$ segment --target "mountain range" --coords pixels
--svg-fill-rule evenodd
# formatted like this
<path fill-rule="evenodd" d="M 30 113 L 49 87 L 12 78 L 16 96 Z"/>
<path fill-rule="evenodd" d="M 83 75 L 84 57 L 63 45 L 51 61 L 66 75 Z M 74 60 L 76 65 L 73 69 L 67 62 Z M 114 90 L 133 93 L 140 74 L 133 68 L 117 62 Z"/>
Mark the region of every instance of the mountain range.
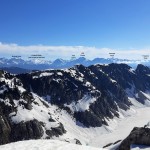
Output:
<path fill-rule="evenodd" d="M 102 64 L 119 63 L 124 63 L 129 65 L 133 67 L 134 68 L 136 68 L 137 64 L 142 64 L 148 66 L 150 66 L 150 61 L 148 60 L 143 61 L 137 60 L 120 59 L 114 58 L 106 58 L 108 59 L 102 58 L 96 58 L 92 60 L 89 60 L 84 57 L 79 57 L 81 58 L 73 59 L 69 60 L 57 59 L 53 61 L 44 60 L 42 59 L 38 59 L 24 60 L 20 58 L 14 58 L 8 59 L 4 58 L 0 58 L 0 68 L 4 70 L 8 71 L 12 73 L 20 73 L 28 72 L 32 70 L 36 70 L 53 69 L 61 69 L 73 67 L 74 65 L 81 64 L 85 66 L 88 66 L 96 64 Z M 15 72 L 14 71 L 15 69 Z"/>

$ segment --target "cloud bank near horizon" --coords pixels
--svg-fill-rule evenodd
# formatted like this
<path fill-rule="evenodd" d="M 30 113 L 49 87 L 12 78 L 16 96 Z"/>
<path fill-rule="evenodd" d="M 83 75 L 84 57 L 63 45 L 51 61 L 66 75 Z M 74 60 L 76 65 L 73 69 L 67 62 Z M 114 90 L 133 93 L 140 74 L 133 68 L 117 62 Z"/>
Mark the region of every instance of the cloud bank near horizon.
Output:
<path fill-rule="evenodd" d="M 1 43 L 0 41 L 0 57 L 12 58 L 12 55 L 18 55 L 25 59 L 32 55 L 41 55 L 45 57 L 45 59 L 49 60 L 53 60 L 59 58 L 66 59 L 70 59 L 72 55 L 76 55 L 76 58 L 80 57 L 80 55 L 83 51 L 85 53 L 85 57 L 88 59 L 98 58 L 110 58 L 109 52 L 110 53 L 115 53 L 115 58 L 128 59 L 137 60 L 143 60 L 142 55 L 149 55 L 150 53 L 150 49 L 142 49 L 138 50 L 134 49 L 123 50 L 119 50 L 107 48 L 101 48 L 82 46 L 57 46 L 39 45 L 34 45 L 24 46 L 12 43 Z"/>

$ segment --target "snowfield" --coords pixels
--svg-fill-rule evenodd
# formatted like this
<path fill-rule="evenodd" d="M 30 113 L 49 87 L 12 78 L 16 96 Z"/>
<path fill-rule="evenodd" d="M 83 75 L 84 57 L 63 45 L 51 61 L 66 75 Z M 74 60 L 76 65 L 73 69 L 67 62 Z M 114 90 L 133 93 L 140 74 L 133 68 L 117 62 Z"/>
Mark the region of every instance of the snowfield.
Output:
<path fill-rule="evenodd" d="M 150 107 L 143 105 L 133 98 L 129 97 L 129 99 L 133 104 L 135 106 L 131 106 L 131 108 L 127 111 L 126 111 L 119 109 L 120 118 L 116 118 L 108 120 L 106 119 L 109 125 L 110 126 L 105 126 L 93 128 L 93 127 L 88 128 L 84 127 L 81 123 L 76 123 L 74 119 L 70 117 L 70 115 L 65 111 L 61 110 L 61 117 L 59 117 L 59 121 L 63 123 L 64 126 L 67 131 L 67 133 L 63 135 L 58 138 L 53 138 L 55 139 L 66 140 L 72 143 L 74 143 L 72 139 L 77 139 L 84 145 L 88 145 L 94 147 L 101 148 L 106 145 L 112 143 L 116 142 L 116 141 L 125 139 L 129 134 L 134 127 L 142 127 L 147 124 L 150 120 L 150 116 L 148 115 L 150 111 Z M 108 149 L 113 150 L 114 150 L 115 146 L 116 145 L 111 145 L 113 146 L 108 147 Z M 119 144 L 118 142 L 117 145 Z"/>
<path fill-rule="evenodd" d="M 96 138 L 91 141 L 91 144 L 92 146 L 101 147 L 110 143 L 113 143 L 119 140 L 122 140 L 126 138 L 134 127 L 142 127 L 147 124 L 150 119 L 150 116 L 148 115 L 150 111 L 150 107 L 144 107 L 142 108 L 136 109 L 136 113 L 133 115 L 127 117 L 123 119 L 117 121 L 113 120 L 114 124 L 116 124 L 116 127 L 111 131 L 105 134 L 99 135 L 100 136 Z M 110 126 L 111 128 L 111 125 Z"/>
<path fill-rule="evenodd" d="M 54 140 L 30 140 L 28 141 L 24 141 L 12 143 L 1 146 L 0 145 L 0 150 L 105 150 L 107 149 L 96 148 L 88 146 L 77 145 L 75 144 L 71 144 L 67 142 L 65 142 Z"/>
<path fill-rule="evenodd" d="M 85 110 L 89 110 L 90 105 L 96 101 L 96 98 L 92 98 L 91 96 L 87 95 L 85 95 L 82 99 L 77 102 L 73 102 L 69 105 L 64 105 L 67 107 L 69 107 L 72 112 L 80 112 L 78 111 L 82 112 L 83 111 L 84 113 Z"/>
<path fill-rule="evenodd" d="M 122 140 L 126 138 L 134 127 L 142 127 L 148 123 L 150 119 L 150 116 L 148 115 L 150 111 L 150 107 L 141 106 L 141 108 L 132 107 L 128 112 L 119 112 L 122 113 L 122 117 L 120 118 L 114 118 L 113 120 L 109 120 L 109 126 L 105 126 L 93 128 L 93 127 L 88 128 L 84 128 L 80 123 L 78 127 L 75 122 L 70 118 L 69 114 L 68 114 L 63 111 L 60 120 L 63 124 L 65 128 L 66 130 L 67 128 L 67 133 L 59 137 L 59 139 L 63 140 L 66 139 L 71 142 L 70 140 L 74 138 L 78 139 L 83 145 L 87 145 L 99 148 L 101 148 L 106 145 L 110 143 L 113 143 L 119 140 Z M 111 146 L 113 147 L 109 147 L 109 149 L 113 149 L 115 147 Z"/>

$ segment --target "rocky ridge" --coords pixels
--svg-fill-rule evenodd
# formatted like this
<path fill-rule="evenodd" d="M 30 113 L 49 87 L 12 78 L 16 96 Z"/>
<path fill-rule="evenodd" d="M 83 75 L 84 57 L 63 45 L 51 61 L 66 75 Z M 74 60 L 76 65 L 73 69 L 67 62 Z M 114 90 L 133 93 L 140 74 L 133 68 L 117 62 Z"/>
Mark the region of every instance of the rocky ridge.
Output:
<path fill-rule="evenodd" d="M 125 64 L 111 64 L 107 65 L 94 65 L 87 67 L 80 65 L 67 69 L 51 70 L 38 71 L 17 75 L 13 75 L 4 71 L 0 71 L 0 110 L 1 118 L 0 123 L 1 135 L 0 144 L 26 139 L 52 138 L 54 136 L 64 135 L 67 130 L 55 115 L 54 111 L 58 109 L 66 111 L 76 122 L 76 124 L 87 128 L 92 127 L 100 127 L 104 125 L 108 126 L 108 121 L 116 117 L 120 117 L 121 110 L 125 111 L 128 110 L 133 103 L 130 98 L 134 98 L 138 101 L 143 104 L 149 105 L 149 94 L 148 92 L 150 88 L 150 69 L 142 65 L 138 65 L 137 69 L 135 70 Z M 80 143 L 80 141 L 76 139 L 76 143 Z"/>
<path fill-rule="evenodd" d="M 61 123 L 51 114 L 52 112 L 49 107 L 50 107 L 48 103 L 41 98 L 35 94 L 28 91 L 24 89 L 22 84 L 20 80 L 14 76 L 10 74 L 3 71 L 0 71 L 0 131 L 1 135 L 0 140 L 0 144 L 3 144 L 20 140 L 36 139 L 43 138 L 50 138 L 53 136 L 58 136 L 64 134 L 66 131 Z"/>

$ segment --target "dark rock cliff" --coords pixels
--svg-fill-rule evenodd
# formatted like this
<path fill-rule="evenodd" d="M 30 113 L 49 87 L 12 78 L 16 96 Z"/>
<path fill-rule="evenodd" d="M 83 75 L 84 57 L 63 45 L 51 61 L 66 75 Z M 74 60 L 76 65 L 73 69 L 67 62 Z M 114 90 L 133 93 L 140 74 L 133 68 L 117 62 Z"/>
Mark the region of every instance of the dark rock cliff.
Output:
<path fill-rule="evenodd" d="M 86 127 L 99 127 L 103 125 L 108 125 L 106 121 L 115 117 L 119 117 L 119 110 L 128 110 L 132 104 L 128 97 L 129 96 L 133 97 L 140 102 L 144 104 L 147 99 L 144 93 L 150 90 L 150 69 L 142 65 L 138 65 L 137 69 L 135 70 L 124 64 L 111 64 L 107 65 L 94 65 L 87 67 L 82 65 L 78 65 L 70 69 L 37 71 L 30 73 L 15 75 L 10 74 L 0 70 L 0 134 L 1 132 L 0 140 L 0 144 L 26 139 L 50 138 L 54 136 L 59 136 L 66 132 L 62 124 L 52 115 L 48 103 L 55 105 L 61 109 L 65 109 L 76 121 L 82 124 Z M 43 113 L 42 107 L 47 113 L 43 115 L 45 118 L 41 120 L 37 117 Z M 32 110 L 36 110 L 38 115 L 36 117 L 32 115 Z M 57 124 L 54 128 L 50 125 L 55 123 Z M 24 113 L 27 115 L 27 119 L 23 114 Z M 28 116 L 31 112 L 30 118 Z"/>
<path fill-rule="evenodd" d="M 33 110 L 35 113 L 42 113 L 41 106 L 46 112 L 47 110 L 47 114 L 45 114 L 45 117 L 47 117 L 51 118 L 51 115 L 48 109 L 49 106 L 43 101 L 34 97 L 33 94 L 28 91 L 27 92 L 24 88 L 22 91 L 22 84 L 20 80 L 14 76 L 2 71 L 0 71 L 1 72 L 0 83 L 0 144 L 5 144 L 10 142 L 21 141 L 19 140 L 40 139 L 44 135 L 44 131 L 46 133 L 45 129 L 49 131 L 49 134 L 46 134 L 45 138 L 50 138 L 54 136 L 58 136 L 64 134 L 66 131 L 61 123 L 58 122 L 54 119 L 44 121 L 43 117 L 43 122 L 39 120 L 38 116 L 34 115 L 33 119 L 31 118 Z M 49 129 L 48 130 L 45 126 L 46 123 L 51 123 L 52 121 L 53 125 L 55 121 L 56 123 L 56 127 L 51 128 L 49 124 Z M 31 116 L 30 115 L 31 112 Z"/>
<path fill-rule="evenodd" d="M 142 65 L 138 65 L 137 69 L 133 70 L 132 68 L 125 64 L 111 64 L 107 65 L 94 65 L 87 67 L 82 65 L 78 65 L 72 68 L 68 69 L 60 70 L 55 70 L 39 71 L 29 74 L 24 74 L 16 76 L 22 81 L 23 85 L 27 90 L 31 90 L 41 96 L 46 96 L 46 95 L 50 96 L 49 102 L 62 108 L 73 112 L 70 113 L 76 118 L 76 120 L 82 123 L 87 127 L 91 126 L 93 127 L 100 126 L 107 123 L 104 118 L 113 118 L 114 116 L 118 117 L 119 116 L 118 112 L 118 108 L 125 110 L 129 109 L 131 103 L 128 99 L 128 94 L 126 90 L 132 91 L 132 96 L 134 96 L 139 102 L 144 103 L 143 96 L 142 92 L 144 92 L 150 89 L 150 76 L 148 76 L 150 69 Z M 90 104 L 89 110 L 82 111 L 70 110 L 69 106 L 73 103 L 78 104 L 82 98 L 86 95 L 88 95 L 92 98 L 96 98 L 96 101 Z M 138 95 L 138 97 L 135 97 L 136 92 Z"/>
<path fill-rule="evenodd" d="M 145 145 L 150 146 L 150 128 L 146 128 L 142 127 L 142 128 L 135 127 L 131 132 L 127 138 L 121 142 L 120 146 L 119 146 L 118 150 L 130 150 L 130 146 L 133 144 L 140 145 Z"/>

